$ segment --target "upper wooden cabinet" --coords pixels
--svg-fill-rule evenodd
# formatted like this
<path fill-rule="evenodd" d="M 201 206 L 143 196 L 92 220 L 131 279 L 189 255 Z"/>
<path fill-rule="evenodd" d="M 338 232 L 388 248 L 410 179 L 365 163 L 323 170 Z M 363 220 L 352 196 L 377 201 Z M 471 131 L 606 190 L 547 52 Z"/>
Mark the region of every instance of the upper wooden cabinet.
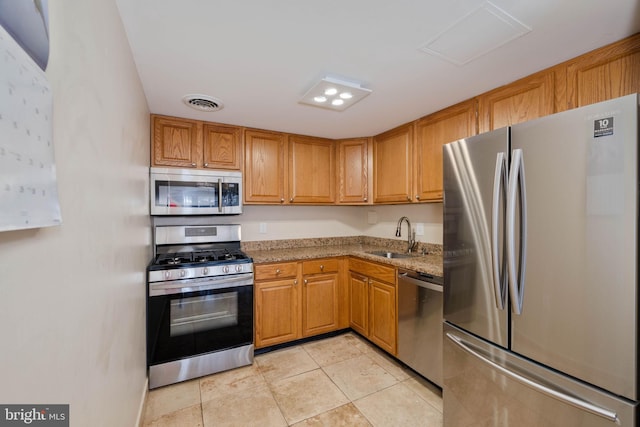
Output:
<path fill-rule="evenodd" d="M 287 155 L 286 136 L 280 133 L 254 130 L 245 130 L 244 138 L 245 142 L 244 158 L 245 162 L 244 173 L 244 193 L 245 203 L 255 203 L 278 204 L 285 203 L 286 187 L 285 179 L 287 168 Z"/>
<path fill-rule="evenodd" d="M 374 203 L 406 203 L 412 201 L 412 181 L 413 171 L 411 158 L 412 152 L 414 133 L 413 123 L 409 123 L 373 137 L 373 167 Z"/>
<path fill-rule="evenodd" d="M 449 142 L 475 135 L 477 134 L 477 100 L 472 99 L 425 117 L 417 121 L 415 126 L 416 140 L 414 145 L 415 195 L 415 201 L 432 202 L 442 201 L 443 193 L 442 169 L 443 155 L 443 145 Z"/>
<path fill-rule="evenodd" d="M 481 133 L 530 120 L 555 113 L 555 75 L 553 70 L 546 71 L 536 74 L 478 96 L 479 106 L 479 128 Z"/>
<path fill-rule="evenodd" d="M 289 203 L 334 203 L 336 190 L 335 145 L 333 140 L 295 135 L 290 135 L 288 151 L 289 155 Z"/>
<path fill-rule="evenodd" d="M 196 168 L 201 161 L 202 157 L 202 127 L 199 121 L 152 115 L 152 166 L 167 166 L 189 168 Z"/>
<path fill-rule="evenodd" d="M 240 170 L 242 157 L 241 146 L 241 129 L 237 127 L 205 123 L 203 126 L 203 168 L 220 169 Z"/>
<path fill-rule="evenodd" d="M 203 168 L 241 170 L 241 128 L 228 125 L 221 125 L 193 120 L 155 115 L 152 115 L 152 165 L 187 168 Z"/>
<path fill-rule="evenodd" d="M 338 203 L 349 204 L 365 204 L 370 203 L 369 189 L 371 188 L 370 182 L 371 176 L 370 172 L 371 154 L 370 146 L 371 142 L 371 138 L 357 138 L 353 139 L 338 140 L 337 144 L 338 156 Z"/>
<path fill-rule="evenodd" d="M 567 108 L 575 108 L 627 95 L 633 93 L 640 92 L 640 33 L 620 41 L 593 51 L 567 62 L 566 70 L 567 80 Z"/>

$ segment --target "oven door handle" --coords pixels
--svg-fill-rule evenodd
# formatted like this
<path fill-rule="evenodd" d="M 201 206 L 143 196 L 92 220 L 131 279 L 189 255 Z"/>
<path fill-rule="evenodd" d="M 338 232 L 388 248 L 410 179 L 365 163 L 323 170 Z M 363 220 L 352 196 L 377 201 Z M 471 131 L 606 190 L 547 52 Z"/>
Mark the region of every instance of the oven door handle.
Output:
<path fill-rule="evenodd" d="M 168 282 L 153 283 L 149 284 L 149 297 L 173 294 L 177 294 L 210 290 L 216 290 L 228 288 L 233 288 L 243 286 L 253 286 L 254 273 L 248 273 L 236 275 L 209 278 L 191 279 L 179 280 Z"/>

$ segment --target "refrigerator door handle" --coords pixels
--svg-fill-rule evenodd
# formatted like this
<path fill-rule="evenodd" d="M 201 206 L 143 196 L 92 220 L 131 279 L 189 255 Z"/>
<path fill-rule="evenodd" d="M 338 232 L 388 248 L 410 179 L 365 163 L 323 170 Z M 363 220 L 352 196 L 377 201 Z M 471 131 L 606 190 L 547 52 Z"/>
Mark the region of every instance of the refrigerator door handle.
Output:
<path fill-rule="evenodd" d="M 526 204 L 526 190 L 524 168 L 524 162 L 522 149 L 515 149 L 512 153 L 512 160 L 508 186 L 507 203 L 506 226 L 506 251 L 509 288 L 513 311 L 516 315 L 520 315 L 522 311 L 525 281 L 526 259 L 527 225 Z M 519 268 L 519 279 L 518 276 L 518 269 L 516 266 L 515 233 L 515 223 L 516 207 L 518 199 L 518 189 L 520 192 L 520 224 L 519 229 L 520 235 Z"/>
<path fill-rule="evenodd" d="M 500 201 L 505 199 L 506 195 L 505 191 L 507 184 L 506 165 L 505 152 L 497 152 L 493 188 L 492 211 L 491 251 L 492 255 L 493 281 L 496 306 L 499 310 L 504 310 L 506 301 L 506 287 L 504 283 L 505 276 L 504 272 L 501 268 L 500 252 L 499 231 L 500 207 Z"/>
<path fill-rule="evenodd" d="M 444 333 L 450 340 L 464 351 L 490 366 L 504 375 L 520 383 L 555 399 L 590 413 L 601 417 L 619 425 L 619 420 L 616 412 L 592 404 L 588 402 L 542 384 L 530 379 L 523 375 L 506 368 L 488 358 L 471 348 L 473 345 L 466 342 L 461 338 L 449 332 Z"/>

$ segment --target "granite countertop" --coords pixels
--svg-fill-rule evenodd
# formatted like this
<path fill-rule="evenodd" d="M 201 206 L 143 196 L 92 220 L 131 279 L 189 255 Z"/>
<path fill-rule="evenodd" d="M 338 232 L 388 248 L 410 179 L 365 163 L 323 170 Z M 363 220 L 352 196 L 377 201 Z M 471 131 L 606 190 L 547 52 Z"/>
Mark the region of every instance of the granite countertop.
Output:
<path fill-rule="evenodd" d="M 375 251 L 406 252 L 406 241 L 391 239 L 372 238 L 364 236 L 357 237 L 305 239 L 298 239 L 252 242 L 243 242 L 243 251 L 253 258 L 254 263 L 263 263 L 293 261 L 313 259 L 326 257 L 353 256 L 398 267 L 425 273 L 440 277 L 443 277 L 442 249 L 441 245 L 419 243 L 411 256 L 407 258 L 389 258 L 369 253 Z M 427 254 L 422 255 L 423 249 Z"/>

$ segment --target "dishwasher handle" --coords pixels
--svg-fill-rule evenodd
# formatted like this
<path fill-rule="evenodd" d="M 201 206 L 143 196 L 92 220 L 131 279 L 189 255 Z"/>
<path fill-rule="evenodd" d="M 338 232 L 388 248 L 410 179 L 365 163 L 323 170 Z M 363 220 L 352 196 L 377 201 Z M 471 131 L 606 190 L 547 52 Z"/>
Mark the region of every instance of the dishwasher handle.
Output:
<path fill-rule="evenodd" d="M 443 292 L 443 285 L 435 283 L 432 283 L 426 280 L 416 278 L 409 276 L 409 273 L 405 271 L 398 271 L 398 281 L 403 281 L 423 288 L 438 292 Z"/>

